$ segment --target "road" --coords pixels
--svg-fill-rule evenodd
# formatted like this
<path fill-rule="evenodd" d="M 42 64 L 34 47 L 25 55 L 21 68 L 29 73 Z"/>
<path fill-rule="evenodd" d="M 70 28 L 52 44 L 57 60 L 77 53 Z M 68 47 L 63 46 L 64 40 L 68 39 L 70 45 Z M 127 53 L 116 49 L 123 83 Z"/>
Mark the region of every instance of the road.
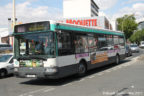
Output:
<path fill-rule="evenodd" d="M 144 53 L 143 49 L 138 53 L 134 53 L 133 56 L 129 57 L 125 60 L 124 60 L 118 65 L 111 64 L 111 65 L 100 68 L 98 68 L 94 70 L 89 71 L 85 77 L 80 78 L 73 76 L 57 80 L 52 80 L 44 79 L 40 80 L 27 78 L 23 79 L 24 78 L 18 78 L 10 76 L 6 77 L 7 78 L 0 79 L 0 96 L 144 96 L 144 85 L 143 80 L 144 82 L 144 75 L 143 77 L 144 70 L 143 59 L 137 60 L 138 56 Z"/>

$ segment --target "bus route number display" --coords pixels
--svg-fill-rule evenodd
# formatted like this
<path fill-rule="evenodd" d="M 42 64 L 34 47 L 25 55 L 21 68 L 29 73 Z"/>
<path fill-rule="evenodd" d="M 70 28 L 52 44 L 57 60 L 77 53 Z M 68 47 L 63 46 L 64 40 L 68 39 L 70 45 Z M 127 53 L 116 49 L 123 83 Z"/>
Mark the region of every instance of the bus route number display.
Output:
<path fill-rule="evenodd" d="M 15 31 L 16 33 L 27 32 L 41 31 L 46 31 L 50 29 L 50 25 L 49 22 L 36 22 L 38 23 L 34 23 L 26 24 L 18 25 L 15 27 Z"/>

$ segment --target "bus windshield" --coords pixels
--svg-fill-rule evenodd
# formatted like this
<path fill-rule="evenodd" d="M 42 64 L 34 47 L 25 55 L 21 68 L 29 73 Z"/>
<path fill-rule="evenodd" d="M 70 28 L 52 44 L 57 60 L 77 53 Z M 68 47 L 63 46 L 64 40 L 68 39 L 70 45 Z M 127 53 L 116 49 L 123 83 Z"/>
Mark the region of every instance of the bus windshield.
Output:
<path fill-rule="evenodd" d="M 54 56 L 55 51 L 54 47 L 55 48 L 54 40 L 54 36 L 53 34 L 55 33 L 51 32 L 46 32 L 48 33 L 42 33 L 30 34 L 20 35 L 19 38 L 20 38 L 19 41 L 19 46 L 20 44 L 19 48 L 20 52 L 20 56 L 37 56 L 41 55 Z"/>

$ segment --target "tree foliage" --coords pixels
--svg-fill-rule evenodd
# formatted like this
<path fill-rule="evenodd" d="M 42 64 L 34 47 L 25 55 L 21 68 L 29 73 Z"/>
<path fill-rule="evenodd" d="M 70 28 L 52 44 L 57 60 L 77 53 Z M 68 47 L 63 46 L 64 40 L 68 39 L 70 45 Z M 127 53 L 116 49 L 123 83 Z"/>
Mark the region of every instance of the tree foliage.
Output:
<path fill-rule="evenodd" d="M 140 44 L 140 41 L 144 41 L 144 28 L 143 30 L 139 30 L 137 31 L 132 35 L 131 36 L 129 40 L 133 43 L 136 42 L 134 43 Z"/>
<path fill-rule="evenodd" d="M 129 39 L 135 30 L 137 30 L 138 23 L 137 25 L 136 20 L 134 16 L 135 15 L 126 15 L 122 17 L 117 19 L 118 26 L 118 30 L 123 31 L 126 37 L 126 39 Z"/>

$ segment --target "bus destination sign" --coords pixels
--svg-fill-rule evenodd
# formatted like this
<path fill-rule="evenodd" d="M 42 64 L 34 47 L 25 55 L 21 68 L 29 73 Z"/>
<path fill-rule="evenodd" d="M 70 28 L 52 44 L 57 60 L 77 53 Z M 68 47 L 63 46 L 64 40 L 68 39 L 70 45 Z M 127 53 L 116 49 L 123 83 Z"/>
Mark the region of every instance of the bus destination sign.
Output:
<path fill-rule="evenodd" d="M 39 22 L 26 24 L 18 25 L 15 27 L 15 32 L 17 33 L 28 32 L 41 31 L 46 31 L 50 29 L 50 25 L 48 21 L 46 22 Z"/>

